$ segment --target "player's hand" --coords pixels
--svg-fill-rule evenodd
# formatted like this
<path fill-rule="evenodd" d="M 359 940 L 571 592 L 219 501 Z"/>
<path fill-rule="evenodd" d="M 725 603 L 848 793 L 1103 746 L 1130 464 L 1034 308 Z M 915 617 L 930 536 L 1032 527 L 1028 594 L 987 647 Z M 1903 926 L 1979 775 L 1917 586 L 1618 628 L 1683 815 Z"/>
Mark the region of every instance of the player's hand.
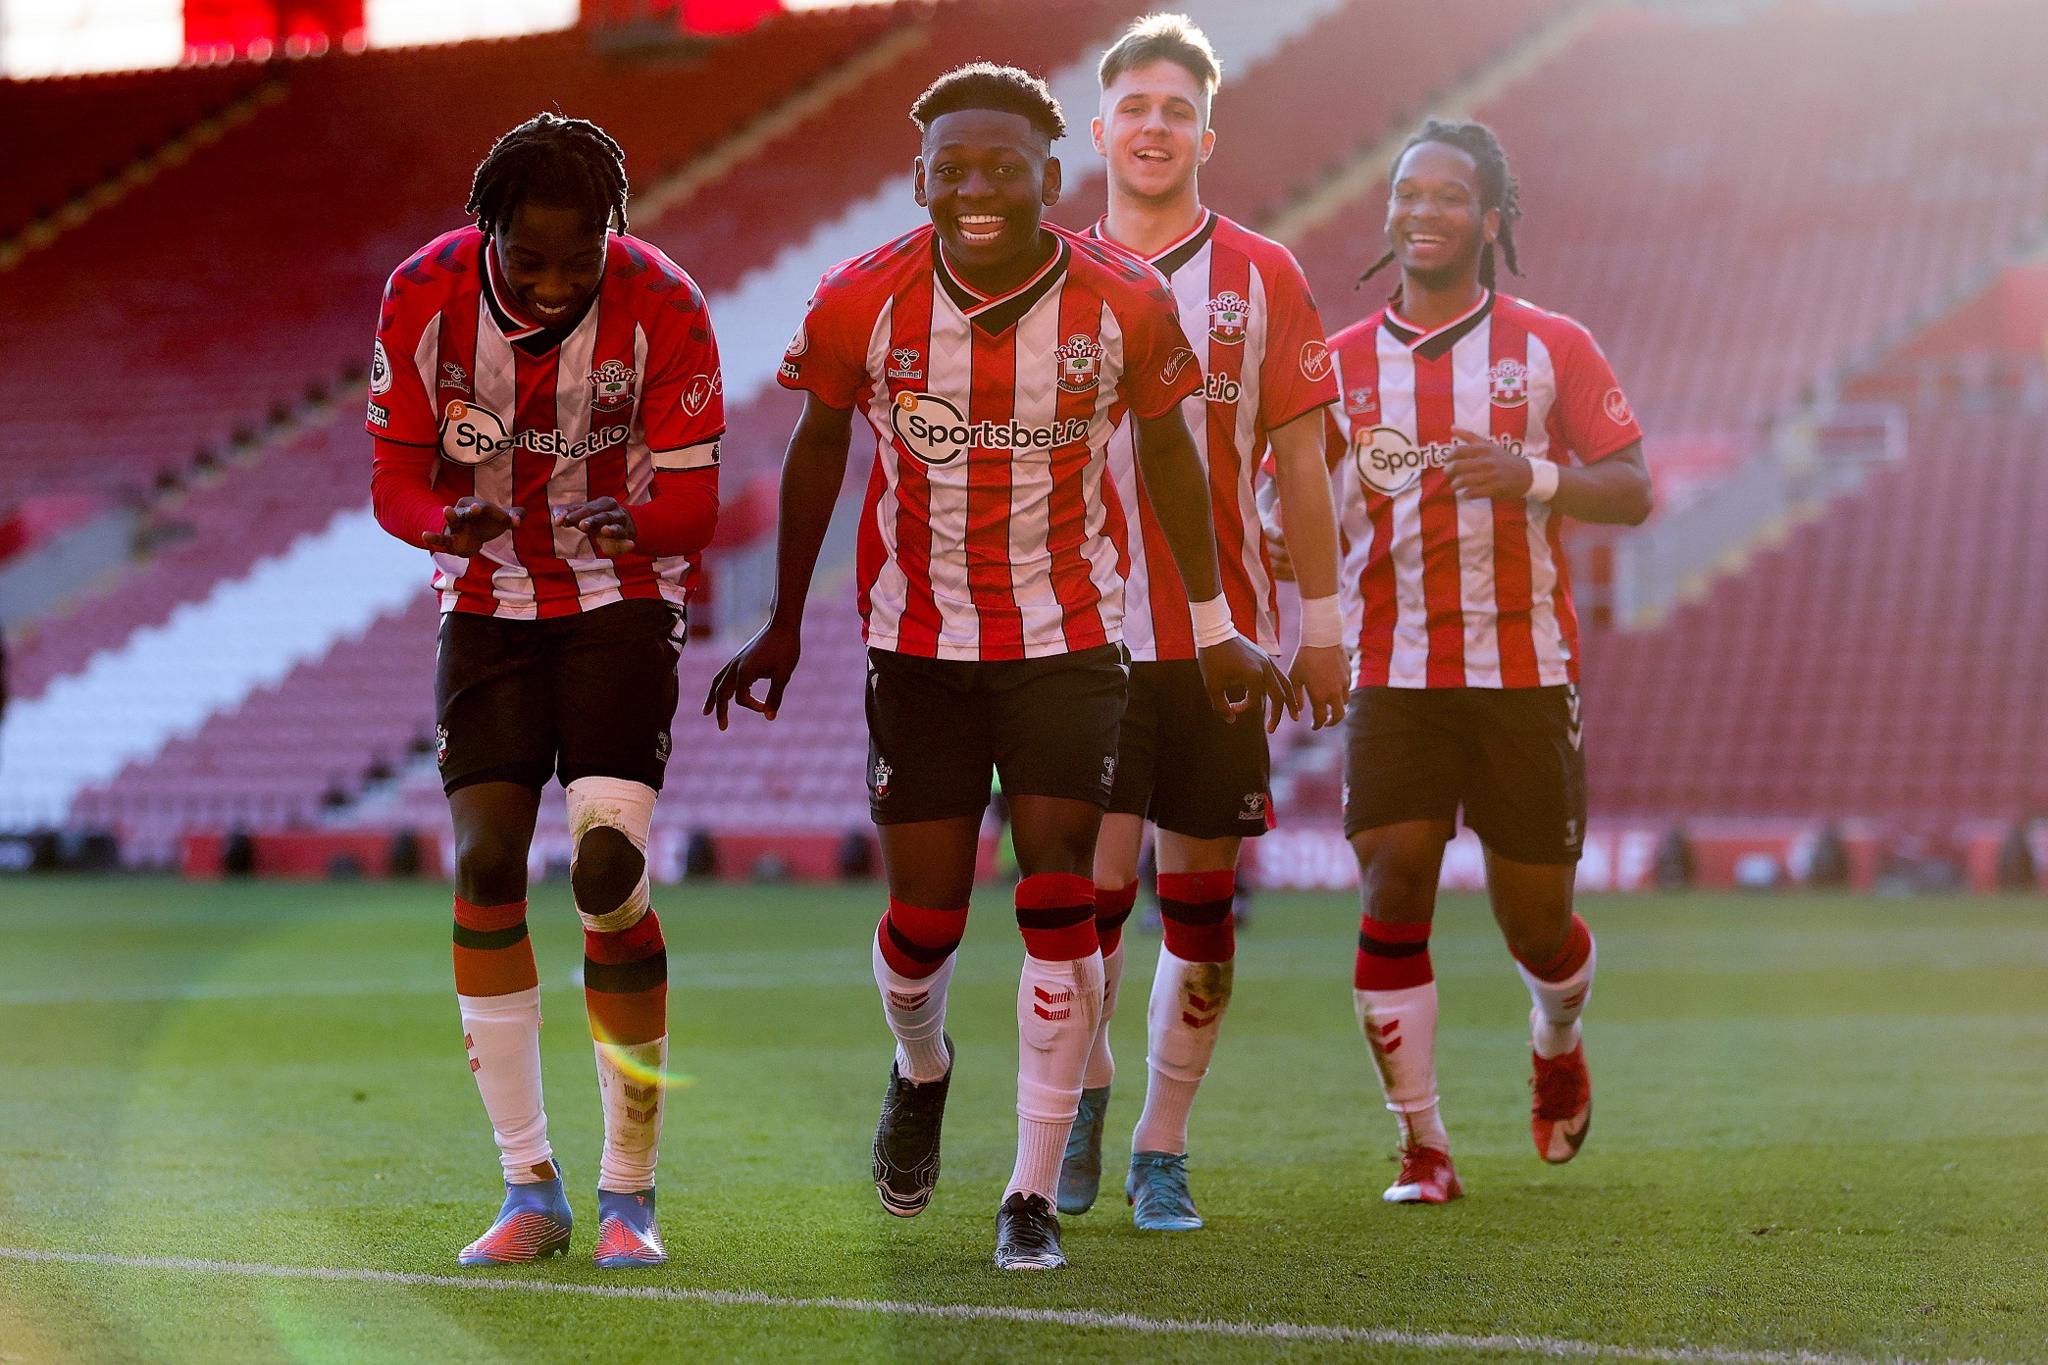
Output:
<path fill-rule="evenodd" d="M 1446 459 L 1445 470 L 1458 496 L 1473 499 L 1484 498 L 1505 501 L 1520 501 L 1526 497 L 1534 481 L 1528 459 L 1505 450 L 1488 437 L 1460 428 L 1453 428 L 1452 436 L 1459 443 Z"/>
<path fill-rule="evenodd" d="M 632 552 L 636 547 L 637 531 L 629 510 L 611 497 L 600 498 L 554 509 L 551 515 L 554 524 L 579 531 L 589 536 L 600 554 L 615 556 Z"/>
<path fill-rule="evenodd" d="M 771 620 L 716 674 L 707 696 L 702 713 L 710 716 L 715 711 L 719 730 L 728 728 L 728 704 L 734 702 L 771 720 L 776 718 L 785 689 L 799 661 L 801 650 L 800 632 L 795 626 L 784 627 Z M 769 684 L 765 700 L 756 700 L 752 694 L 753 683 L 764 680 Z"/>
<path fill-rule="evenodd" d="M 440 532 L 430 532 L 422 536 L 422 544 L 428 548 L 460 557 L 472 557 L 492 540 L 518 526 L 524 516 L 524 508 L 506 507 L 472 496 L 466 496 L 444 510 L 444 529 Z"/>
<path fill-rule="evenodd" d="M 1204 685 L 1212 707 L 1230 723 L 1234 723 L 1239 714 L 1257 705 L 1262 709 L 1268 700 L 1272 703 L 1267 721 L 1268 733 L 1276 729 L 1283 711 L 1298 718 L 1301 706 L 1291 686 L 1269 654 L 1241 636 L 1236 636 L 1200 650 L 1198 657 Z"/>
<path fill-rule="evenodd" d="M 1348 659 L 1342 645 L 1322 647 L 1298 647 L 1287 677 L 1307 703 L 1313 728 L 1319 730 L 1343 720 L 1348 694 Z"/>

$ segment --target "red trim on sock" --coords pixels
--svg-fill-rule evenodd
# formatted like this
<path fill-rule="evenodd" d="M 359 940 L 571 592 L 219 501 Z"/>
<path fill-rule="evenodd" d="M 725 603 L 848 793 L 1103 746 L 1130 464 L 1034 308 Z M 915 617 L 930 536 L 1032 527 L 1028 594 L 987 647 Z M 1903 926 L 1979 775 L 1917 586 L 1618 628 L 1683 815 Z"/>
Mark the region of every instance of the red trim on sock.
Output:
<path fill-rule="evenodd" d="M 1082 905 L 1094 906 L 1095 888 L 1091 878 L 1075 874 L 1042 873 L 1025 877 L 1018 883 L 1015 892 L 1015 905 L 1020 910 L 1056 909 Z"/>
<path fill-rule="evenodd" d="M 1399 990 L 1430 984 L 1434 979 L 1433 966 L 1427 947 L 1432 926 L 1430 922 L 1398 923 L 1377 920 L 1367 914 L 1361 917 L 1360 942 L 1354 965 L 1354 988 L 1361 990 Z M 1368 945 L 1382 945 L 1388 948 L 1411 949 L 1420 944 L 1422 950 L 1392 956 L 1371 951 Z"/>
<path fill-rule="evenodd" d="M 455 987 L 459 995 L 478 997 L 506 995 L 532 989 L 538 986 L 537 970 L 530 939 L 522 938 L 517 944 L 501 949 L 474 949 L 456 945 L 452 948 Z"/>
<path fill-rule="evenodd" d="M 1097 933 L 1101 951 L 1106 958 L 1120 946 L 1124 924 L 1134 909 L 1139 885 L 1135 880 L 1117 888 L 1096 887 L 1094 893 Z"/>
<path fill-rule="evenodd" d="M 1095 915 L 1095 890 L 1092 879 L 1078 875 L 1049 873 L 1032 875 L 1020 881 L 1015 892 L 1016 915 L 1028 955 L 1043 961 L 1073 961 L 1100 951 Z"/>
<path fill-rule="evenodd" d="M 666 947 L 658 916 L 651 908 L 645 916 L 626 929 L 609 933 L 600 933 L 586 929 L 584 935 L 585 955 L 595 962 L 613 965 L 638 961 Z"/>
<path fill-rule="evenodd" d="M 466 929 L 481 932 L 493 932 L 511 928 L 525 921 L 529 902 L 524 900 L 493 906 L 477 906 L 458 896 L 453 899 L 454 921 Z"/>
<path fill-rule="evenodd" d="M 610 993 L 585 989 L 586 1012 L 592 1036 L 596 1041 L 628 1045 L 652 1042 L 666 1033 L 666 1009 L 667 987 L 666 982 L 644 991 Z"/>
<path fill-rule="evenodd" d="M 1236 881 L 1234 868 L 1202 872 L 1159 873 L 1157 877 L 1157 892 L 1162 901 L 1171 900 L 1193 905 L 1198 905 L 1230 900 L 1234 897 Z"/>
<path fill-rule="evenodd" d="M 1574 975 L 1584 967 L 1591 954 L 1593 941 L 1589 928 L 1578 914 L 1574 913 L 1563 946 L 1557 955 L 1547 963 L 1539 965 L 1517 958 L 1538 979 L 1551 983 L 1562 981 Z"/>
<path fill-rule="evenodd" d="M 890 896 L 887 910 L 877 925 L 876 940 L 886 965 L 899 976 L 920 980 L 935 974 L 958 946 L 964 931 L 969 908 L 936 909 L 914 906 Z"/>
<path fill-rule="evenodd" d="M 1187 873 L 1160 873 L 1157 878 L 1164 946 L 1171 955 L 1188 962 L 1221 963 L 1233 961 L 1235 949 L 1233 901 L 1235 886 L 1234 869 Z"/>

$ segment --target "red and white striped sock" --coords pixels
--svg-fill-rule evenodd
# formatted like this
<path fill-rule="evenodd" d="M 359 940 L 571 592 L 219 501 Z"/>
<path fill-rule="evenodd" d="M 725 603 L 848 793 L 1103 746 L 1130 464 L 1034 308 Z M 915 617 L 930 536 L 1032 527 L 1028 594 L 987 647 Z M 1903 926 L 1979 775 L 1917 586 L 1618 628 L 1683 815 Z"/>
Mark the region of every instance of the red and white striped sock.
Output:
<path fill-rule="evenodd" d="M 1122 930 L 1135 904 L 1138 883 L 1134 881 L 1118 888 L 1096 887 L 1094 892 L 1097 934 L 1103 959 L 1105 985 L 1103 1009 L 1084 1075 L 1084 1089 L 1098 1089 L 1109 1086 L 1114 1080 L 1115 1066 L 1109 1038 L 1110 1025 L 1117 1005 L 1125 960 Z"/>
<path fill-rule="evenodd" d="M 1083 1078 L 1104 1000 L 1103 968 L 1095 924 L 1093 884 L 1089 878 L 1070 874 L 1038 874 L 1024 878 L 1016 887 L 1016 914 L 1026 949 L 1017 1000 L 1019 1026 L 1018 1153 L 1004 1197 L 1021 1190 L 1053 1200 L 1060 1163 L 1079 1102 Z"/>
<path fill-rule="evenodd" d="M 1388 1108 L 1396 1114 L 1403 1147 L 1424 1146 L 1447 1152 L 1450 1144 L 1439 1111 L 1434 1059 L 1438 999 L 1428 947 L 1430 923 L 1404 924 L 1376 920 L 1363 915 L 1354 971 L 1355 1012 L 1383 1086 Z"/>
<path fill-rule="evenodd" d="M 911 1082 L 926 1083 L 943 1078 L 951 1065 L 942 1040 L 948 988 L 968 912 L 967 907 L 937 910 L 913 906 L 893 898 L 877 927 L 871 955 L 873 971 L 881 995 L 886 1022 L 897 1044 L 896 1064 L 900 1073 Z"/>
<path fill-rule="evenodd" d="M 1517 969 L 1529 991 L 1534 1005 L 1532 1016 L 1532 1044 L 1539 1057 L 1552 1058 L 1571 1052 L 1580 1042 L 1579 1020 L 1589 999 L 1597 958 L 1596 944 L 1584 920 L 1574 912 L 1563 948 L 1548 963 L 1532 964 L 1517 960 Z"/>
<path fill-rule="evenodd" d="M 476 906 L 458 897 L 454 901 L 453 955 L 455 983 L 469 1064 L 493 1130 L 507 1182 L 528 1183 L 555 1178 L 542 1093 L 539 1042 L 541 1019 L 537 974 L 526 923 L 526 901 L 496 906 Z"/>
<path fill-rule="evenodd" d="M 1229 1006 L 1234 980 L 1234 870 L 1158 874 L 1163 937 L 1148 1007 L 1148 1081 L 1145 1105 L 1132 1135 L 1133 1152 L 1185 1153 L 1190 1110 L 1214 1054 L 1222 1018 Z"/>

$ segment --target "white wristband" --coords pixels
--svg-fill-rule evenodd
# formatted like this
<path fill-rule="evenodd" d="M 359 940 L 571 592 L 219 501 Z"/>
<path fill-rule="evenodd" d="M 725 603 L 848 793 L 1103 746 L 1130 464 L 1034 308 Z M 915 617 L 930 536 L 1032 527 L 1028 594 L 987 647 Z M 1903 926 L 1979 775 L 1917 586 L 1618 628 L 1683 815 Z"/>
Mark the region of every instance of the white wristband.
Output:
<path fill-rule="evenodd" d="M 1334 647 L 1342 644 L 1343 632 L 1342 612 L 1339 595 L 1333 594 L 1323 597 L 1301 600 L 1301 631 L 1300 642 L 1303 647 L 1318 648 Z"/>
<path fill-rule="evenodd" d="M 1558 465 L 1546 459 L 1527 459 L 1531 475 L 1531 485 L 1526 497 L 1530 500 L 1548 504 L 1556 496 L 1560 481 L 1560 471 Z"/>
<path fill-rule="evenodd" d="M 1226 599 L 1220 595 L 1211 599 L 1191 603 L 1195 642 L 1197 648 L 1207 648 L 1230 639 L 1237 634 Z"/>

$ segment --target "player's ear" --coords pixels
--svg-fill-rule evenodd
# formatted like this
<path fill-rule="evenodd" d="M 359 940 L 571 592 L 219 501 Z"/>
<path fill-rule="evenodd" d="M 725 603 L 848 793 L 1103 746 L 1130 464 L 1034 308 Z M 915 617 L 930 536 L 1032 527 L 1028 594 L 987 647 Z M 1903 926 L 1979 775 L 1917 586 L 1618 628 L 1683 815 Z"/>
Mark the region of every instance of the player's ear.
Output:
<path fill-rule="evenodd" d="M 920 207 L 928 207 L 925 180 L 926 171 L 924 158 L 920 155 L 914 159 L 913 172 L 913 191 L 915 203 Z"/>
<path fill-rule="evenodd" d="M 1198 166 L 1205 164 L 1212 154 L 1215 143 L 1215 133 L 1213 129 L 1205 127 L 1198 148 Z"/>
<path fill-rule="evenodd" d="M 1062 184 L 1061 164 L 1057 156 L 1047 157 L 1043 178 L 1042 202 L 1049 207 L 1055 205 L 1059 201 Z"/>
<path fill-rule="evenodd" d="M 1102 119 L 1099 115 L 1091 119 L 1091 136 L 1093 147 L 1097 154 L 1106 157 L 1107 151 L 1104 136 L 1104 125 Z"/>
<path fill-rule="evenodd" d="M 1482 219 L 1483 240 L 1490 245 L 1497 242 L 1502 222 L 1502 214 L 1500 208 L 1488 209 Z"/>

